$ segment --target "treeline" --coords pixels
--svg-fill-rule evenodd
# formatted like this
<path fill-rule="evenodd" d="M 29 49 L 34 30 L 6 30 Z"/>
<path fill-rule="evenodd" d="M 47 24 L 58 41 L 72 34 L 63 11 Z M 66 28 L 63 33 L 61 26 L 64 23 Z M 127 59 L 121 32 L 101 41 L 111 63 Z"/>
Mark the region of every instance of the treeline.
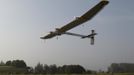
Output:
<path fill-rule="evenodd" d="M 134 63 L 113 63 L 109 66 L 111 67 L 108 67 L 108 72 L 117 73 L 134 73 Z"/>
<path fill-rule="evenodd" d="M 44 64 L 44 65 L 40 63 L 38 63 L 35 67 L 31 67 L 27 66 L 24 60 L 16 60 L 10 61 L 10 60 L 6 62 L 5 63 L 1 61 L 0 64 L 0 72 L 5 73 L 23 73 L 38 74 L 90 74 L 94 72 L 95 71 L 87 70 L 82 66 L 80 65 L 69 65 L 57 66 L 56 64 L 50 65 Z"/>
<path fill-rule="evenodd" d="M 0 66 L 12 66 L 18 68 L 27 68 L 27 67 L 26 63 L 22 60 L 16 60 L 10 61 L 10 60 L 5 63 L 2 61 L 0 62 Z"/>
<path fill-rule="evenodd" d="M 97 73 L 96 71 L 88 70 L 86 70 L 83 66 L 79 65 L 68 65 L 58 66 L 55 64 L 50 65 L 38 63 L 35 67 L 31 67 L 27 66 L 27 65 L 24 60 L 10 60 L 6 62 L 1 61 L 0 64 L 0 73 L 23 73 L 38 74 L 88 74 Z M 134 73 L 134 63 L 112 63 L 108 68 L 108 73 Z"/>
<path fill-rule="evenodd" d="M 12 61 L 8 61 L 4 63 L 2 60 L 0 63 L 0 74 L 3 73 L 1 74 L 5 73 L 8 74 L 12 74 L 17 73 L 15 74 L 22 73 L 28 73 L 29 66 L 28 68 L 26 64 L 23 60 L 14 60 Z"/>
<path fill-rule="evenodd" d="M 51 65 L 43 64 L 45 65 L 38 63 L 35 67 L 34 69 L 31 69 L 31 73 L 40 74 L 40 73 L 43 74 L 86 74 L 84 73 L 89 74 L 93 73 L 93 71 L 89 70 L 87 70 L 83 67 L 80 65 L 68 65 L 58 66 L 55 64 Z"/>

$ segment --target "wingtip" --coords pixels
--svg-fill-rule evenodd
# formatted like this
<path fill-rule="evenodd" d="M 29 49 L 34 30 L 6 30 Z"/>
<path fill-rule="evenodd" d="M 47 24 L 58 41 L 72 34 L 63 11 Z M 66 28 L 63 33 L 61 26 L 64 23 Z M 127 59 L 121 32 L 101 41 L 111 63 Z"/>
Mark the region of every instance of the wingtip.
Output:
<path fill-rule="evenodd" d="M 103 1 L 109 1 L 107 0 L 100 0 Z"/>
<path fill-rule="evenodd" d="M 102 3 L 106 5 L 110 3 L 109 2 L 108 0 L 101 0 Z"/>
<path fill-rule="evenodd" d="M 107 0 L 102 0 L 100 1 L 109 3 L 109 1 Z"/>
<path fill-rule="evenodd" d="M 44 39 L 44 37 L 40 37 L 40 39 Z"/>

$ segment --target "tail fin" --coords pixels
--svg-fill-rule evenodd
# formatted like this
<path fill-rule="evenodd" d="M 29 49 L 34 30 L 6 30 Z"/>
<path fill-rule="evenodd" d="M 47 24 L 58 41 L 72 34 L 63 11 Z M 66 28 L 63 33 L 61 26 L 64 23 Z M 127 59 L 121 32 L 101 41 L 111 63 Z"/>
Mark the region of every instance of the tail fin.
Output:
<path fill-rule="evenodd" d="M 91 30 L 91 34 L 86 36 L 83 36 L 81 37 L 82 39 L 86 38 L 90 38 L 91 40 L 91 45 L 94 45 L 95 38 L 94 38 L 96 34 L 97 36 L 97 33 L 95 33 L 95 30 Z"/>
<path fill-rule="evenodd" d="M 91 38 L 91 45 L 94 45 L 94 40 L 95 40 L 93 35 Z"/>
<path fill-rule="evenodd" d="M 94 45 L 94 39 L 95 41 L 94 36 L 96 35 L 95 30 L 91 30 L 91 36 L 92 34 L 91 39 L 91 45 Z"/>

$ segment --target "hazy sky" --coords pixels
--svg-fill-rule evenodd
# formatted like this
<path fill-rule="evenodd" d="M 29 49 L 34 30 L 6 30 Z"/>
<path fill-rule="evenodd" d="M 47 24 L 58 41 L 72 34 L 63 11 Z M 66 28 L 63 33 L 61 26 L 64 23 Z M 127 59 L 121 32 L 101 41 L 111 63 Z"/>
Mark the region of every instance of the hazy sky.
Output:
<path fill-rule="evenodd" d="M 43 64 L 55 64 L 59 65 L 70 64 L 79 64 L 83 66 L 88 69 L 98 70 L 101 69 L 107 69 L 107 68 L 110 64 L 114 62 L 116 63 L 125 62 L 134 63 L 134 24 L 134 0 L 110 0 L 110 3 L 96 16 L 91 20 L 81 25 L 69 31 L 72 32 L 83 34 L 89 34 L 91 29 L 95 29 L 98 34 L 95 39 L 95 45 L 90 45 L 90 39 L 81 39 L 78 37 L 76 37 L 65 35 L 60 36 L 58 40 L 55 38 L 50 39 L 45 42 L 44 41 L 40 39 L 40 37 L 45 35 L 50 32 L 48 31 L 54 31 L 56 27 L 57 29 L 59 26 L 59 28 L 63 26 L 74 19 L 74 16 L 80 16 L 83 14 L 99 2 L 101 0 L 0 0 L 0 60 L 6 61 L 9 60 L 21 59 L 25 61 L 26 61 L 27 65 L 32 66 L 34 66 L 39 62 Z"/>

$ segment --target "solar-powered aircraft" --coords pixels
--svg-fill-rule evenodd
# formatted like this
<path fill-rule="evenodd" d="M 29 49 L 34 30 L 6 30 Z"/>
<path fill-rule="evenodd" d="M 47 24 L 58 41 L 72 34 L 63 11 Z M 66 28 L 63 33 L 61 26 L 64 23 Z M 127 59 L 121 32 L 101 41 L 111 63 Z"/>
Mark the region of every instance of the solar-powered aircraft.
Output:
<path fill-rule="evenodd" d="M 77 16 L 74 20 L 60 28 L 56 28 L 56 30 L 55 31 L 51 31 L 50 33 L 43 37 L 40 38 L 43 39 L 48 39 L 52 38 L 56 36 L 61 36 L 59 35 L 65 34 L 69 35 L 76 36 L 80 37 L 84 39 L 85 38 L 91 38 L 91 45 L 95 44 L 94 43 L 94 36 L 98 34 L 94 32 L 96 31 L 92 30 L 91 29 L 91 34 L 87 35 L 83 35 L 74 33 L 66 32 L 69 30 L 73 28 L 86 22 L 90 20 L 99 12 L 110 2 L 106 0 L 101 0 L 99 3 L 89 10 L 84 14 L 82 16 L 78 17 Z"/>

